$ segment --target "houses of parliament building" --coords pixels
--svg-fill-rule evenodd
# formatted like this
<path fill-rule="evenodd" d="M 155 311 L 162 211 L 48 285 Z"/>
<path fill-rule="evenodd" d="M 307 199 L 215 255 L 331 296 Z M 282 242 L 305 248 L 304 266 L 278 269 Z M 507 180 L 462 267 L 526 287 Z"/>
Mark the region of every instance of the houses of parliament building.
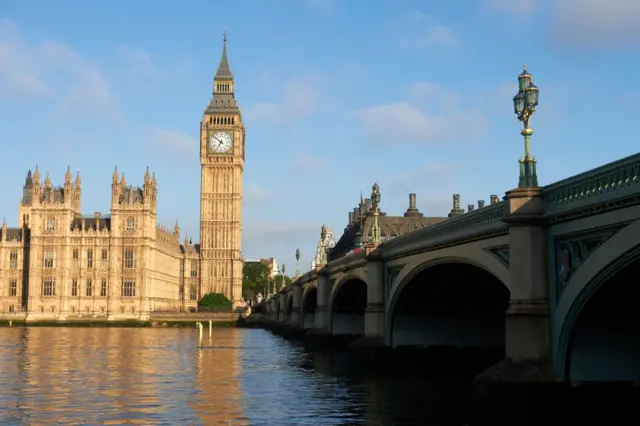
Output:
<path fill-rule="evenodd" d="M 48 173 L 43 179 L 38 168 L 27 173 L 19 208 L 19 227 L 9 227 L 4 220 L 0 233 L 0 309 L 3 314 L 24 314 L 28 320 L 60 320 L 83 316 L 112 320 L 131 319 L 147 319 L 153 311 L 192 310 L 203 295 L 210 292 L 223 293 L 237 305 L 241 300 L 242 267 L 241 246 L 242 201 L 245 135 L 240 109 L 235 100 L 233 76 L 228 62 L 225 35 L 220 63 L 214 78 L 212 97 L 204 112 L 200 128 L 201 193 L 200 206 L 200 244 L 193 244 L 188 240 L 181 241 L 178 223 L 172 228 L 157 225 L 157 181 L 147 168 L 141 187 L 130 185 L 116 167 L 112 177 L 110 214 L 81 215 L 81 179 L 79 174 L 74 178 L 68 168 L 62 186 L 54 186 Z"/>

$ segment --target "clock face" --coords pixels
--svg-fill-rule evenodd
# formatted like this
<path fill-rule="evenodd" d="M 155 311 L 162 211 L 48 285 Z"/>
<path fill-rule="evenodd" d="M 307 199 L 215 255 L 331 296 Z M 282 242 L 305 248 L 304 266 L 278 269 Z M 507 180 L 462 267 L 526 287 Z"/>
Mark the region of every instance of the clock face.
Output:
<path fill-rule="evenodd" d="M 225 132 L 215 132 L 210 136 L 209 141 L 209 147 L 210 151 L 217 153 L 224 153 L 230 150 L 232 146 L 232 138 L 230 134 Z"/>

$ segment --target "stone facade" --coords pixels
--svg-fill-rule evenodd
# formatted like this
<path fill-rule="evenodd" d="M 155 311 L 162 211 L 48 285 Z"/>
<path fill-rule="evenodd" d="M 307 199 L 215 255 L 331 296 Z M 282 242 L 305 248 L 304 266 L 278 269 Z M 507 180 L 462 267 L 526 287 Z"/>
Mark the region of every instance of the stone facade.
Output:
<path fill-rule="evenodd" d="M 146 171 L 142 187 L 128 185 L 125 176 L 114 170 L 111 197 L 111 213 L 107 215 L 96 213 L 90 216 L 81 214 L 81 181 L 79 173 L 73 183 L 70 170 L 67 170 L 63 186 L 54 187 L 48 174 L 42 183 L 37 166 L 34 173 L 28 172 L 23 189 L 23 198 L 19 207 L 20 228 L 9 228 L 5 221 L 2 225 L 0 247 L 0 308 L 4 312 L 25 312 L 29 319 L 63 319 L 76 316 L 105 317 L 112 319 L 146 319 L 153 310 L 185 310 L 196 306 L 200 293 L 197 279 L 199 264 L 198 247 L 188 243 L 180 244 L 178 223 L 171 229 L 158 225 L 156 220 L 157 186 L 156 178 Z"/>
<path fill-rule="evenodd" d="M 181 311 L 194 309 L 202 295 L 211 292 L 223 293 L 238 306 L 241 302 L 242 269 L 241 244 L 241 218 L 242 182 L 244 163 L 244 129 L 239 108 L 235 103 L 233 80 L 227 58 L 225 37 L 221 62 L 214 79 L 213 96 L 203 115 L 201 126 L 201 188 L 200 245 L 185 239 L 180 245 L 180 230 L 177 222 L 173 228 L 160 226 L 156 221 L 157 181 L 147 168 L 142 187 L 129 186 L 123 174 L 113 173 L 110 214 L 82 215 L 81 210 L 81 181 L 79 173 L 74 182 L 68 168 L 62 186 L 54 187 L 48 173 L 42 181 L 38 167 L 28 172 L 19 209 L 19 227 L 10 229 L 4 221 L 0 234 L 0 314 L 25 314 L 28 320 L 67 319 L 81 317 L 110 319 L 148 319 L 152 311 Z M 227 142 L 226 146 L 214 143 L 219 140 Z"/>

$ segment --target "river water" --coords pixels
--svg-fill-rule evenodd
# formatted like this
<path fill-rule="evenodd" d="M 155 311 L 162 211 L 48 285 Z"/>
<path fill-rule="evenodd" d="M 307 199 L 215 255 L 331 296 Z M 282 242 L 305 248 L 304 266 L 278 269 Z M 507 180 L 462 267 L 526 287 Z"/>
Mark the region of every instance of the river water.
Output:
<path fill-rule="evenodd" d="M 479 424 L 468 420 L 469 383 L 419 378 L 409 373 L 379 374 L 361 372 L 346 363 L 343 355 L 308 354 L 299 346 L 261 329 L 214 329 L 211 342 L 206 329 L 203 348 L 198 348 L 198 331 L 194 328 L 34 328 L 0 328 L 0 424 L 39 424 L 236 425 L 464 425 Z"/>

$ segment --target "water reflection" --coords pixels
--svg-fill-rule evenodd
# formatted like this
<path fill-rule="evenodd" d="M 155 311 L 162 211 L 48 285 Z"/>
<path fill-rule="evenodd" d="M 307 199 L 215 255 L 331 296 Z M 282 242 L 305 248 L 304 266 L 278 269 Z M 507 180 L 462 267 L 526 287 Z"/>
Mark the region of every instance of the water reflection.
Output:
<path fill-rule="evenodd" d="M 196 329 L 29 328 L 0 328 L 0 424 L 103 424 L 308 425 L 461 425 L 466 415 L 464 401 L 468 400 L 468 383 L 428 380 L 414 374 L 365 374 L 341 355 L 306 354 L 301 347 L 259 330 L 216 329 L 211 342 L 205 337 L 205 347 L 199 350 Z"/>

